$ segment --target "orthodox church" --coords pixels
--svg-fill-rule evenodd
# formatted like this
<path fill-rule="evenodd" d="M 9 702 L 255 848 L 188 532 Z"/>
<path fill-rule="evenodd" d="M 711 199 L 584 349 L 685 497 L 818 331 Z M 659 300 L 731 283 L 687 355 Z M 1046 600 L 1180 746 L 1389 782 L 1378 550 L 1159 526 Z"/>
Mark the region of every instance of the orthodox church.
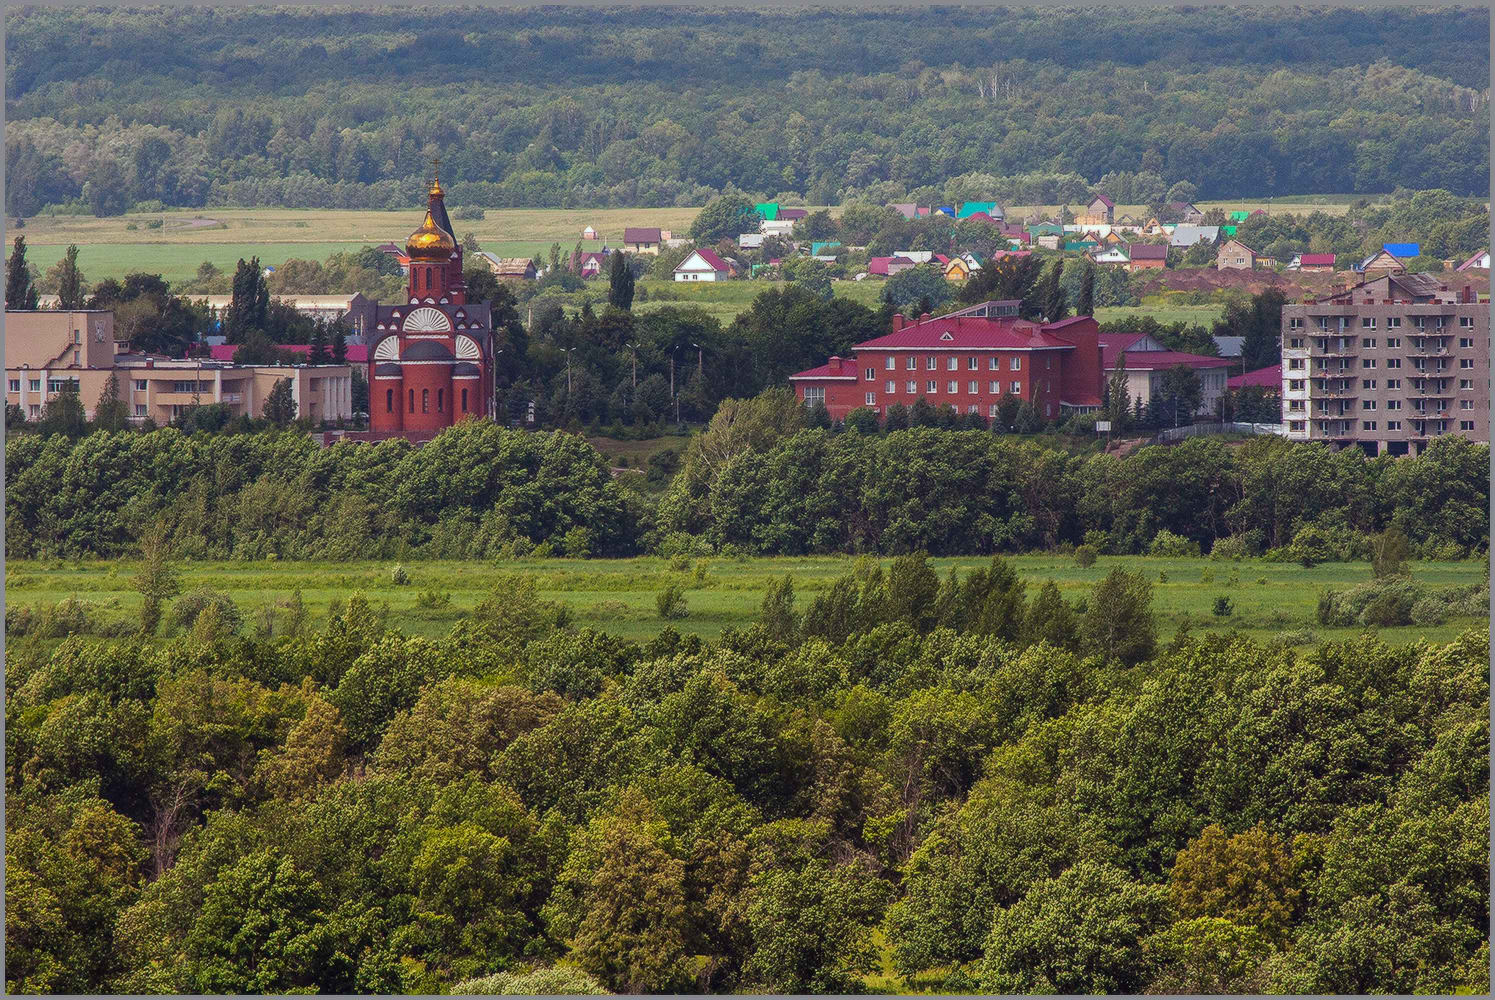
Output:
<path fill-rule="evenodd" d="M 426 437 L 469 417 L 491 418 L 494 393 L 494 350 L 489 303 L 468 303 L 463 272 L 463 254 L 444 206 L 444 192 L 434 175 L 426 214 L 419 228 L 409 236 L 405 248 L 409 260 L 406 302 L 398 305 L 370 304 L 363 325 L 370 348 L 368 365 L 370 430 L 375 433 L 408 433 Z"/>

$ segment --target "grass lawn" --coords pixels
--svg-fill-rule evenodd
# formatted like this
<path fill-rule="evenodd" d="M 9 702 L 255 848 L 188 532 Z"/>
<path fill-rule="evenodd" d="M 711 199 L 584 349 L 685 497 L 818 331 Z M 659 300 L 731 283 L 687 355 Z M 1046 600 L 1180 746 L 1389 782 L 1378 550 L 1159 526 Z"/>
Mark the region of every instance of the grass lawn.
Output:
<path fill-rule="evenodd" d="M 440 635 L 495 587 L 500 574 L 519 573 L 532 577 L 543 595 L 569 604 L 579 622 L 635 639 L 650 637 L 666 624 L 713 639 L 727 626 L 746 626 L 756 618 L 768 579 L 792 574 L 802 610 L 815 593 L 852 568 L 851 557 L 703 558 L 675 563 L 652 557 L 616 560 L 520 560 L 502 563 L 436 561 L 405 564 L 412 583 L 397 588 L 391 581 L 392 562 L 332 563 L 186 563 L 181 567 L 184 589 L 211 588 L 230 593 L 249 621 L 260 607 L 299 588 L 316 621 L 332 602 L 360 591 L 376 602 L 388 602 L 391 625 L 411 634 Z M 1071 602 L 1085 596 L 1099 579 L 1116 566 L 1142 572 L 1155 582 L 1154 605 L 1165 638 L 1183 625 L 1210 631 L 1237 630 L 1262 640 L 1289 630 L 1310 630 L 1314 641 L 1347 638 L 1359 629 L 1325 629 L 1313 623 L 1318 592 L 1325 587 L 1345 588 L 1370 579 L 1368 563 L 1325 564 L 1309 569 L 1290 563 L 1212 561 L 1204 558 L 1102 557 L 1090 569 L 1079 568 L 1069 556 L 1038 554 L 1011 559 L 1032 589 L 1052 578 Z M 53 604 L 71 595 L 109 605 L 118 616 L 135 616 L 141 600 L 129 585 L 136 568 L 131 561 L 45 562 L 12 560 L 7 564 L 6 595 L 12 606 Z M 1461 563 L 1414 563 L 1414 579 L 1433 588 L 1475 584 L 1486 580 L 1486 564 L 1472 559 Z M 1389 642 L 1448 641 L 1467 628 L 1485 626 L 1482 618 L 1429 627 L 1382 629 Z M 690 616 L 667 623 L 657 617 L 654 598 L 669 582 L 684 586 Z M 417 596 L 426 589 L 451 594 L 451 607 L 434 613 L 417 607 Z M 964 572 L 989 561 L 975 557 L 932 560 L 941 575 L 953 564 Z M 1230 618 L 1215 617 L 1211 609 L 1217 596 L 1228 596 L 1235 608 Z"/>
<path fill-rule="evenodd" d="M 1135 315 L 1152 317 L 1164 325 L 1179 322 L 1203 326 L 1207 329 L 1224 314 L 1224 306 L 1220 304 L 1201 305 L 1146 304 L 1139 306 L 1115 307 L 1096 307 L 1095 317 L 1098 322 L 1105 323 Z"/>

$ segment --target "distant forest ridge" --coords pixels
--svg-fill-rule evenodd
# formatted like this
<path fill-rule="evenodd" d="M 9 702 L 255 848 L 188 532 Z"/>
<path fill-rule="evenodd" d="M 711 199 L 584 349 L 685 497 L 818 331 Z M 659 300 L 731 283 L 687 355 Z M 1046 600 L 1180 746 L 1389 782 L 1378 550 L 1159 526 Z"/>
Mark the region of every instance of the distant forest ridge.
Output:
<path fill-rule="evenodd" d="M 454 205 L 546 207 L 696 205 L 727 189 L 816 204 L 942 198 L 952 189 L 1025 203 L 1077 200 L 1095 185 L 1130 203 L 1188 181 L 1202 199 L 1440 187 L 1465 196 L 1488 192 L 1488 9 L 1188 9 L 1051 11 L 913 8 L 897 11 L 731 12 L 571 9 L 20 9 L 7 16 L 6 211 L 29 216 L 50 205 L 107 216 L 142 202 L 380 208 L 412 204 L 438 154 Z"/>

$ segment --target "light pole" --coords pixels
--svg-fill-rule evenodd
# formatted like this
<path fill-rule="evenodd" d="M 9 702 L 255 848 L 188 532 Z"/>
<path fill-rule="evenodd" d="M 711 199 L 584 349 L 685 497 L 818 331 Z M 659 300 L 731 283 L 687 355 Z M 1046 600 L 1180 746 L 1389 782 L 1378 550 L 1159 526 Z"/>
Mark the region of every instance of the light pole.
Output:
<path fill-rule="evenodd" d="M 490 374 L 490 388 L 491 392 L 490 407 L 490 417 L 495 423 L 499 423 L 497 382 L 498 372 L 497 368 L 498 356 L 505 352 L 502 348 L 494 352 Z"/>
<path fill-rule="evenodd" d="M 568 402 L 572 392 L 571 363 L 571 355 L 575 352 L 576 348 L 561 348 L 566 357 L 566 374 L 567 380 Z"/>
<path fill-rule="evenodd" d="M 637 353 L 638 343 L 629 343 L 624 345 L 630 349 L 632 358 L 632 388 L 636 391 L 637 383 Z"/>
<path fill-rule="evenodd" d="M 698 352 L 698 376 L 703 377 L 703 352 L 701 346 L 697 343 L 692 343 L 692 347 L 696 348 Z"/>
<path fill-rule="evenodd" d="M 677 427 L 680 425 L 680 405 L 679 396 L 675 389 L 675 359 L 679 348 L 677 346 L 672 349 L 671 358 L 671 392 L 675 405 L 675 412 Z"/>

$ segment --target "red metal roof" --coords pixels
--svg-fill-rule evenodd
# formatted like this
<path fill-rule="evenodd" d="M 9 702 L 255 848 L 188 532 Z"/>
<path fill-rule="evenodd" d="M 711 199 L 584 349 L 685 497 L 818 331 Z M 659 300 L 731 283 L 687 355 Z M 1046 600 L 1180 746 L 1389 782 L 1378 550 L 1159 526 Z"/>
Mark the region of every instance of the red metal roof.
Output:
<path fill-rule="evenodd" d="M 730 272 L 730 266 L 710 249 L 699 249 L 694 252 L 699 255 L 713 270 L 721 272 Z M 675 270 L 681 270 L 685 266 L 683 261 L 681 266 Z"/>
<path fill-rule="evenodd" d="M 1306 253 L 1300 255 L 1299 262 L 1301 266 L 1326 266 L 1333 267 L 1336 261 L 1336 257 L 1334 253 L 1312 254 Z"/>
<path fill-rule="evenodd" d="M 789 376 L 789 380 L 810 379 L 842 379 L 854 381 L 857 379 L 855 358 L 833 360 L 823 365 L 799 372 Z"/>
<path fill-rule="evenodd" d="M 1108 371 L 1115 369 L 1117 358 L 1120 353 L 1144 337 L 1142 333 L 1114 333 L 1102 332 L 1099 336 L 1099 341 L 1102 351 L 1102 365 Z"/>
<path fill-rule="evenodd" d="M 1236 376 L 1227 379 L 1227 388 L 1232 389 L 1238 389 L 1249 386 L 1257 386 L 1273 389 L 1280 391 L 1282 384 L 1282 365 L 1278 364 Z"/>
<path fill-rule="evenodd" d="M 1134 243 L 1127 247 L 1128 256 L 1133 260 L 1166 260 L 1168 247 L 1161 244 L 1154 244 Z"/>
<path fill-rule="evenodd" d="M 1014 317 L 983 318 L 979 317 L 941 317 L 922 322 L 915 322 L 891 333 L 856 345 L 857 350 L 916 349 L 1072 349 L 1075 345 L 1043 333 L 1038 324 Z"/>
<path fill-rule="evenodd" d="M 1226 358 L 1202 356 L 1173 351 L 1143 351 L 1141 352 L 1125 352 L 1125 362 L 1124 367 L 1128 370 L 1156 370 L 1169 369 L 1182 365 L 1192 368 L 1211 368 L 1228 367 L 1231 362 Z"/>
<path fill-rule="evenodd" d="M 625 227 L 623 239 L 625 243 L 638 243 L 661 242 L 661 229 L 657 227 Z"/>
<path fill-rule="evenodd" d="M 1108 208 L 1114 208 L 1114 203 L 1110 198 L 1103 194 L 1097 194 L 1092 201 L 1099 200 Z"/>

